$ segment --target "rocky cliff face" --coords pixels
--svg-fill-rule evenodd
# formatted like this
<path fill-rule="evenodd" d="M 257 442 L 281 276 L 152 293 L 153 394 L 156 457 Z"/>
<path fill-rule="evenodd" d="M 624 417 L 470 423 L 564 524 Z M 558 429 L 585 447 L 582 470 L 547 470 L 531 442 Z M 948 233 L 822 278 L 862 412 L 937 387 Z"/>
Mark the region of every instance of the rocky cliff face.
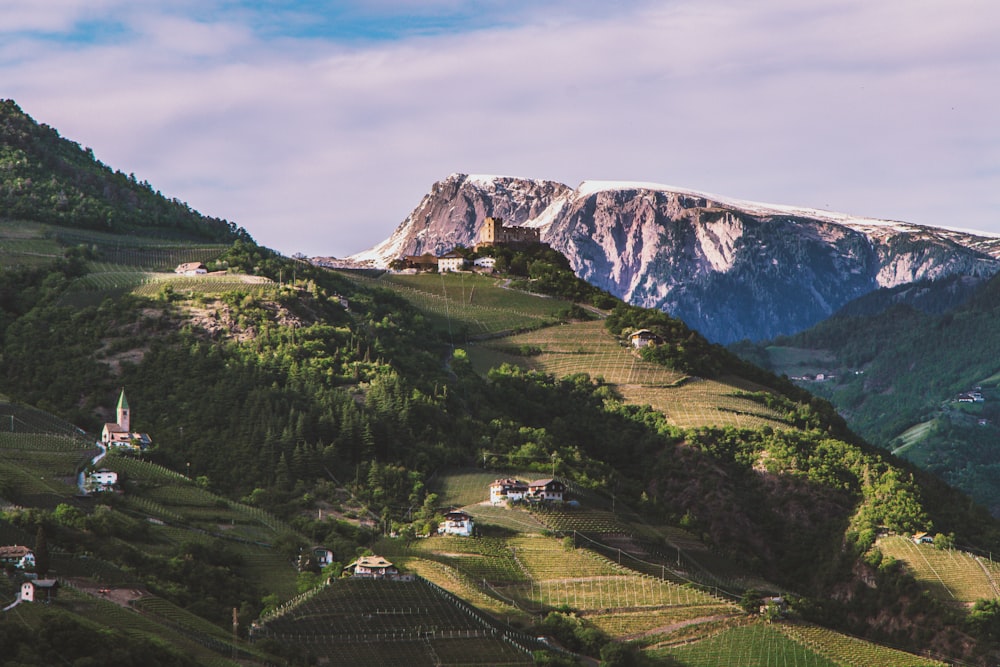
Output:
<path fill-rule="evenodd" d="M 791 207 L 747 202 L 654 184 L 585 182 L 575 190 L 557 182 L 454 174 L 436 185 L 387 241 L 349 260 L 378 267 L 406 254 L 443 253 L 457 245 L 473 246 L 485 216 L 496 216 L 511 224 L 540 227 L 543 241 L 564 253 L 579 276 L 634 304 L 662 309 L 680 318 L 712 340 L 725 343 L 746 338 L 758 340 L 796 332 L 827 318 L 847 302 L 881 287 L 891 287 L 923 279 L 955 275 L 988 276 L 1000 271 L 1000 238 Z"/>

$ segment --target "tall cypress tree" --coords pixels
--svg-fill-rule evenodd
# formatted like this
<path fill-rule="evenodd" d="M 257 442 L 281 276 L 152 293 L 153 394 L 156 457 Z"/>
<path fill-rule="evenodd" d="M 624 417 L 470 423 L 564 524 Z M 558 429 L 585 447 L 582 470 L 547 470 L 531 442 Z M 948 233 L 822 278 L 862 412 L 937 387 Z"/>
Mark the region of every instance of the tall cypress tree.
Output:
<path fill-rule="evenodd" d="M 35 570 L 39 577 L 43 578 L 47 574 L 50 567 L 50 556 L 46 533 L 43 526 L 39 526 L 36 536 L 34 552 L 35 560 Z"/>

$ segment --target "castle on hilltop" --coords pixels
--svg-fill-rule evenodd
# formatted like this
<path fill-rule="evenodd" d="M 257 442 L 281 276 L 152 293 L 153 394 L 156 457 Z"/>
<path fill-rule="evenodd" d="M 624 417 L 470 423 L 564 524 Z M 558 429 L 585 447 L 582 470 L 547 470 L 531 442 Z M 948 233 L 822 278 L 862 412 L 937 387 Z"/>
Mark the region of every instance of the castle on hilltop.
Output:
<path fill-rule="evenodd" d="M 540 243 L 540 229 L 520 226 L 504 226 L 501 219 L 493 217 L 486 217 L 480 231 L 479 240 L 475 247 L 502 245 L 519 245 L 535 243 Z"/>
<path fill-rule="evenodd" d="M 118 401 L 116 411 L 117 421 L 113 423 L 105 423 L 102 432 L 101 442 L 110 447 L 119 447 L 124 446 L 145 448 L 152 444 L 148 433 L 131 432 L 130 411 L 123 387 Z"/>

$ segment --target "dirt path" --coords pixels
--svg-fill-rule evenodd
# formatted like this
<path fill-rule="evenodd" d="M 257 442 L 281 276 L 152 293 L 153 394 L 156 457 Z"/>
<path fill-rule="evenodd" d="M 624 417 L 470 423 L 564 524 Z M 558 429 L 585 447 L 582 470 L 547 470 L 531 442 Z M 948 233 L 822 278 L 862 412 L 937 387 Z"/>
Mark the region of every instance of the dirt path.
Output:
<path fill-rule="evenodd" d="M 68 579 L 69 583 L 78 590 L 92 596 L 107 600 L 123 607 L 129 607 L 133 601 L 140 599 L 149 595 L 149 593 L 140 589 L 129 587 L 119 587 L 103 586 L 96 584 L 89 580 L 79 579 Z"/>

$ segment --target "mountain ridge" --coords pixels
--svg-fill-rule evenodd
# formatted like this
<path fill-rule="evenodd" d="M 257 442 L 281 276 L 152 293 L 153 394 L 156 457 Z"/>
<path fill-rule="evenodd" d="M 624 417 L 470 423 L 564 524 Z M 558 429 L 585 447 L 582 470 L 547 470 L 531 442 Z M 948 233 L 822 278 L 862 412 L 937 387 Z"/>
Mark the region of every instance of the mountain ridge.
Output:
<path fill-rule="evenodd" d="M 802 330 L 833 314 L 844 304 L 875 289 L 958 274 L 986 277 L 1000 271 L 1000 237 L 799 207 L 746 201 L 689 189 L 644 182 L 585 181 L 575 188 L 549 180 L 454 173 L 436 184 L 388 239 L 368 250 L 344 259 L 346 265 L 383 267 L 404 254 L 443 253 L 459 245 L 474 245 L 484 217 L 500 217 L 505 223 L 540 228 L 542 240 L 567 256 L 576 275 L 632 304 L 668 311 L 717 342 L 769 338 Z"/>

